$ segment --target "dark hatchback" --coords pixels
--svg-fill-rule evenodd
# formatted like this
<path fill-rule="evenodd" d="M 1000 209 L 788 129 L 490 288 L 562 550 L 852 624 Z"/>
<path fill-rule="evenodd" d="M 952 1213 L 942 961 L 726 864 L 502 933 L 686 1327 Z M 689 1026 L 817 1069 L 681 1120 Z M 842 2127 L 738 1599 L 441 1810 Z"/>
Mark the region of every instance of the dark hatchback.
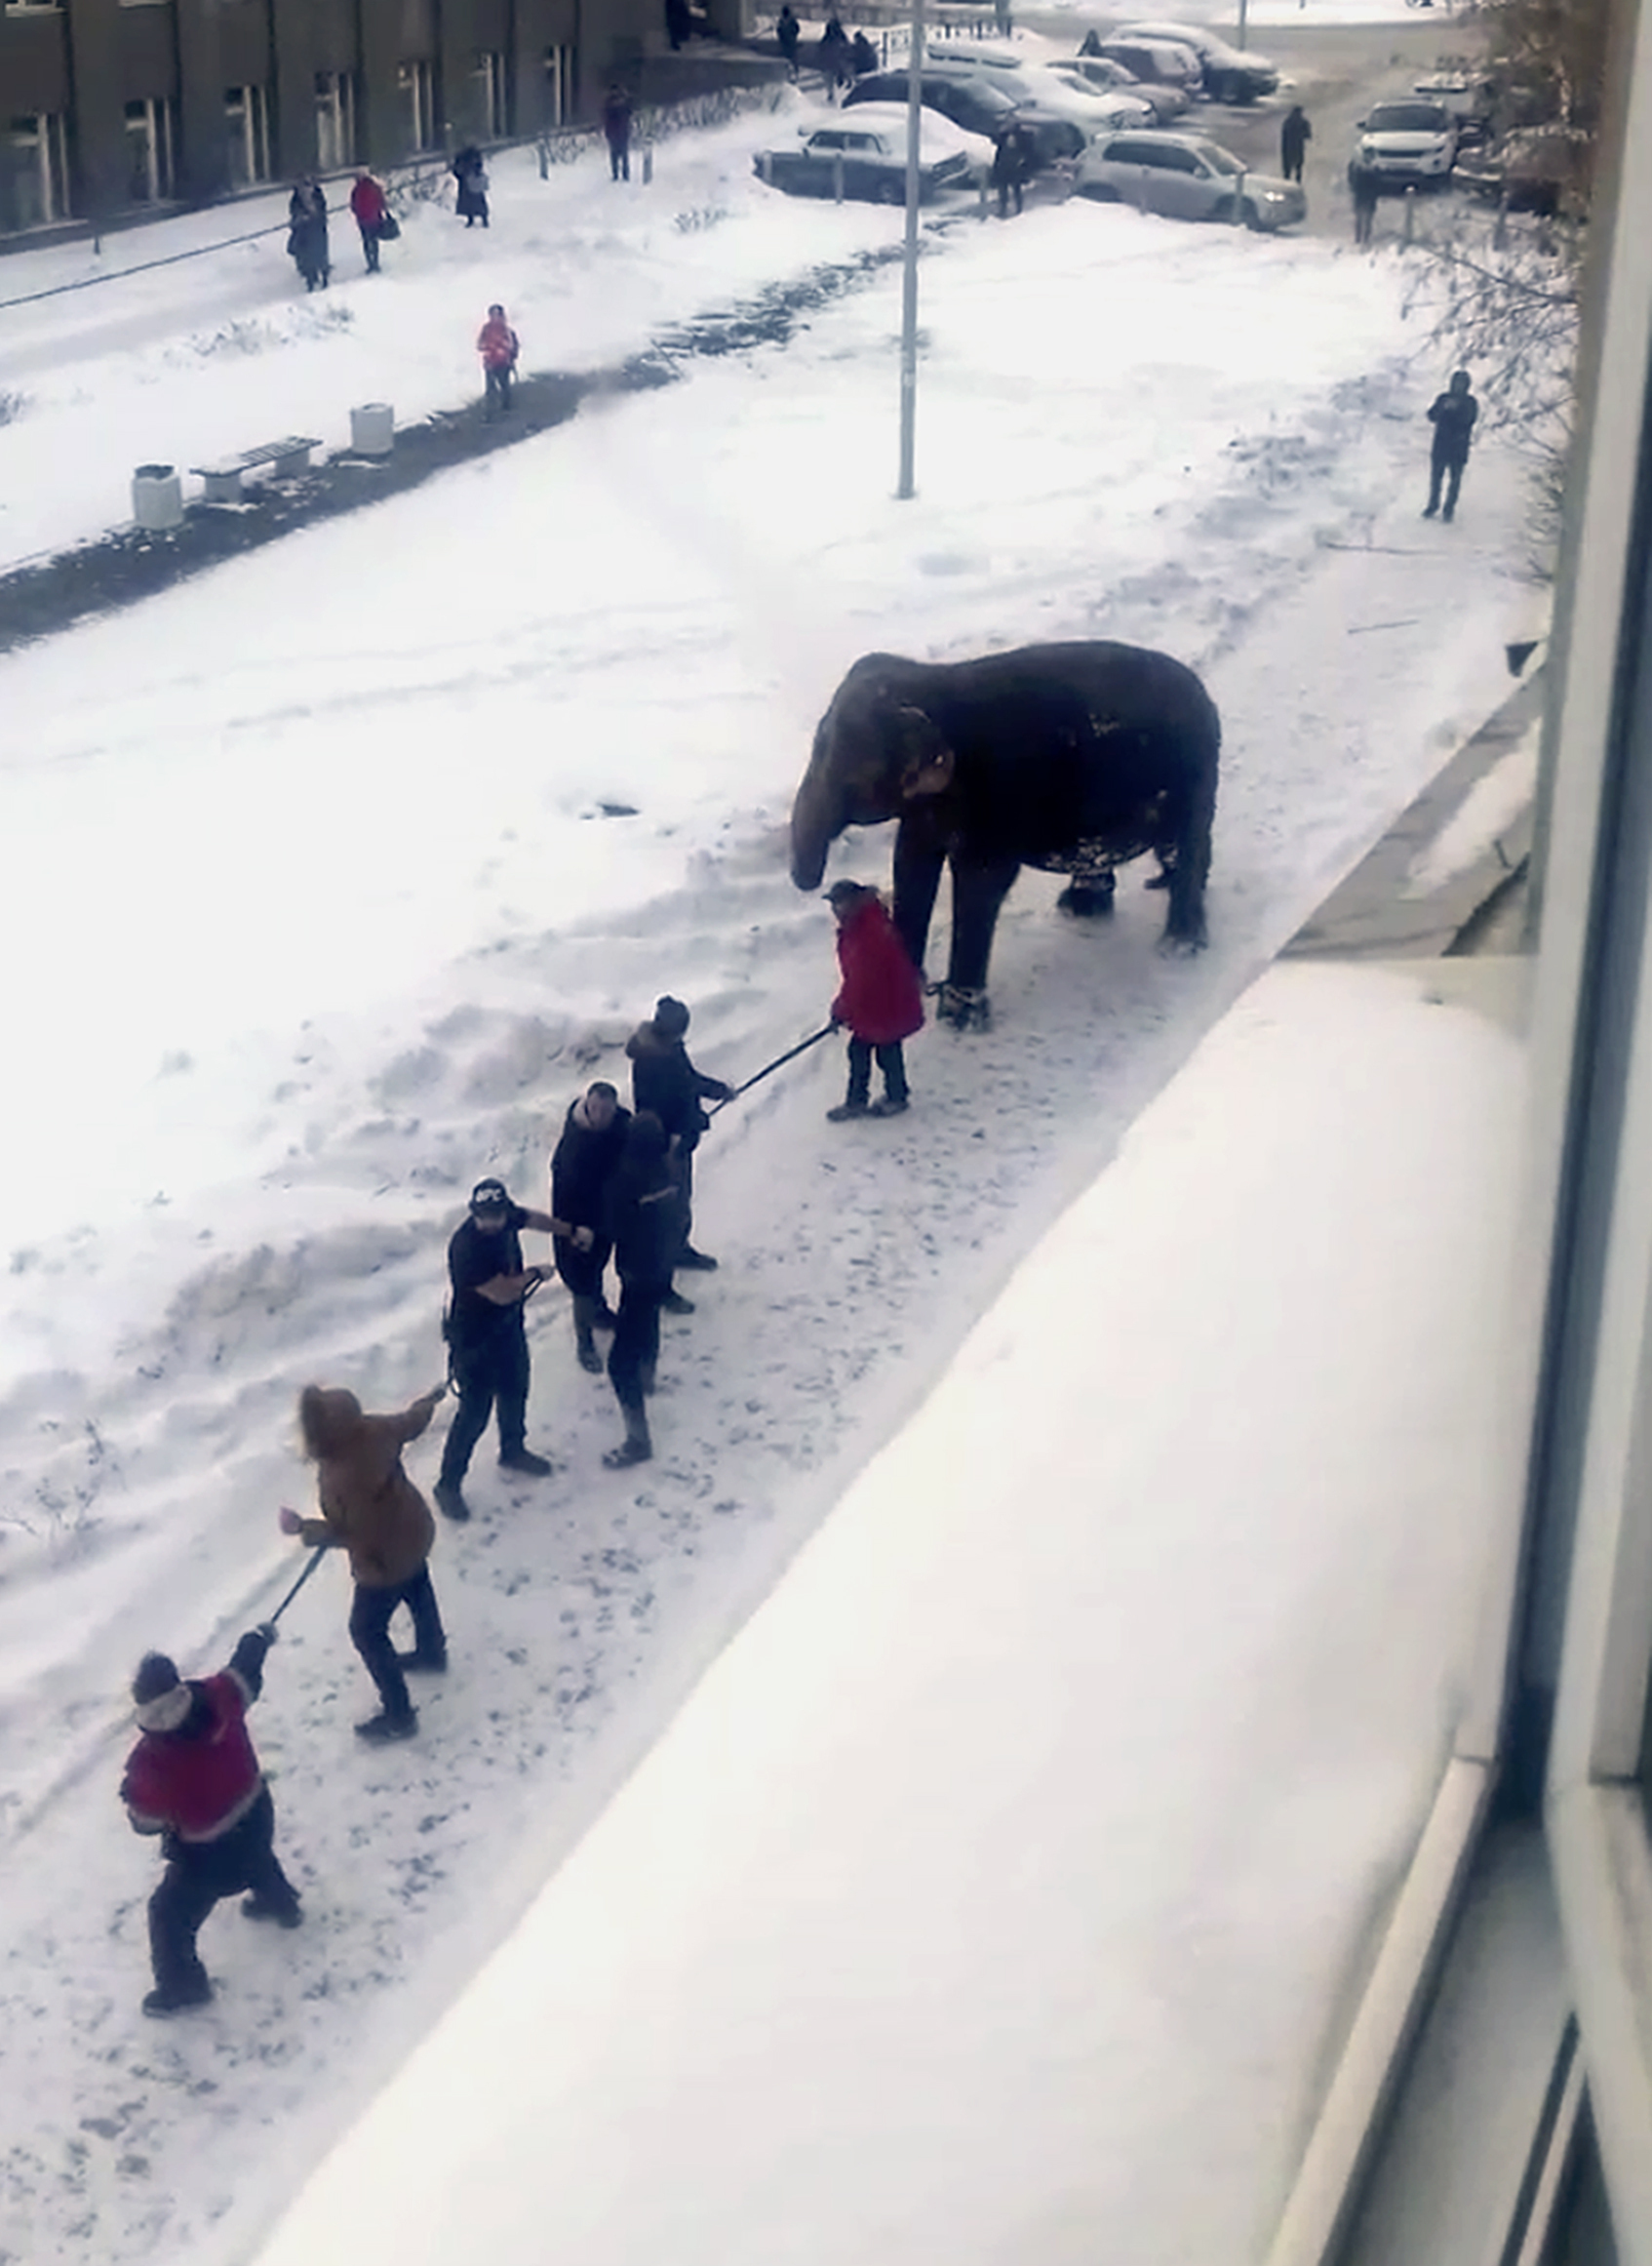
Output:
<path fill-rule="evenodd" d="M 996 139 L 1012 119 L 1027 132 L 1033 143 L 1036 170 L 1044 171 L 1056 164 L 1077 162 L 1090 139 L 1071 120 L 1042 111 L 1037 104 L 1017 104 L 994 86 L 958 70 L 922 74 L 922 106 L 934 110 L 967 132 Z M 843 102 L 846 114 L 856 104 L 907 101 L 910 75 L 903 70 L 870 74 L 857 81 Z"/>

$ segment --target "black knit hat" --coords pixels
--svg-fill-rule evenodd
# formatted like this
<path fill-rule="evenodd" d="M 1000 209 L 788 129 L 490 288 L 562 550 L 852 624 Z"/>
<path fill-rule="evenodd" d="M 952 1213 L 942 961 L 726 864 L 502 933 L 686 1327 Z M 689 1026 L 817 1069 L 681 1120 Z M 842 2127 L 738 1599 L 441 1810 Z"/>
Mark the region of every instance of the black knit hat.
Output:
<path fill-rule="evenodd" d="M 177 1666 L 169 1656 L 152 1650 L 143 1656 L 132 1686 L 132 1696 L 138 1722 L 144 1729 L 162 1730 L 175 1729 L 187 1713 L 190 1702 L 187 1687 L 181 1682 Z"/>
<path fill-rule="evenodd" d="M 687 1031 L 690 1020 L 689 1011 L 684 1003 L 668 994 L 657 999 L 653 1019 L 656 1030 L 664 1037 L 680 1037 Z"/>

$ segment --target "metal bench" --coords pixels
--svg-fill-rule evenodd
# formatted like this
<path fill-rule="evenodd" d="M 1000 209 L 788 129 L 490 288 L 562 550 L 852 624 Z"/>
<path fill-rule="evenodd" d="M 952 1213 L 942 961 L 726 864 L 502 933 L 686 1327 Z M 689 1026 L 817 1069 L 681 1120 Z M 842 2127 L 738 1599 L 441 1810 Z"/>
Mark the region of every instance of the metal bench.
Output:
<path fill-rule="evenodd" d="M 311 453 L 322 444 L 317 439 L 290 436 L 244 452 L 212 466 L 191 466 L 191 471 L 205 481 L 205 500 L 210 503 L 232 503 L 241 499 L 243 474 L 267 464 L 274 479 L 293 477 L 309 469 Z"/>

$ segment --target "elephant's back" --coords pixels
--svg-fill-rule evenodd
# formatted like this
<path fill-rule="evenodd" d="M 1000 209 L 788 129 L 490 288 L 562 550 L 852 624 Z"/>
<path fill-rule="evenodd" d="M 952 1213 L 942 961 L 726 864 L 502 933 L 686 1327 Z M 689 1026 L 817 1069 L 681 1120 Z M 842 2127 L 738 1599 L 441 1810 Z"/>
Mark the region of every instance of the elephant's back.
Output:
<path fill-rule="evenodd" d="M 1214 704 L 1197 673 L 1170 655 L 1120 642 L 1095 640 L 1059 642 L 1020 648 L 957 664 L 936 674 L 944 679 L 944 693 L 963 703 L 989 702 L 996 708 L 1018 701 L 1031 711 L 1078 700 L 1099 724 L 1191 727 L 1219 737 L 1219 721 Z"/>

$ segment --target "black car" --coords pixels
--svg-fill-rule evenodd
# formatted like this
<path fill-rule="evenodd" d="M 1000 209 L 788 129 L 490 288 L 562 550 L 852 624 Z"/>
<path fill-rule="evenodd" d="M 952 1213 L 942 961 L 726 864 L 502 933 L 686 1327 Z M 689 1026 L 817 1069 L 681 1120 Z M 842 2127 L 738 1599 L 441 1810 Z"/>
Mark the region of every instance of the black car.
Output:
<path fill-rule="evenodd" d="M 1011 118 L 1028 133 L 1033 146 L 1035 172 L 1043 172 L 1058 162 L 1076 161 L 1087 145 L 1087 136 L 1074 121 L 1042 111 L 1037 104 L 1017 103 L 993 85 L 959 70 L 923 72 L 921 104 L 946 117 L 963 130 L 996 140 Z M 905 70 L 873 73 L 858 81 L 844 99 L 843 109 L 871 102 L 906 102 L 910 76 Z"/>

